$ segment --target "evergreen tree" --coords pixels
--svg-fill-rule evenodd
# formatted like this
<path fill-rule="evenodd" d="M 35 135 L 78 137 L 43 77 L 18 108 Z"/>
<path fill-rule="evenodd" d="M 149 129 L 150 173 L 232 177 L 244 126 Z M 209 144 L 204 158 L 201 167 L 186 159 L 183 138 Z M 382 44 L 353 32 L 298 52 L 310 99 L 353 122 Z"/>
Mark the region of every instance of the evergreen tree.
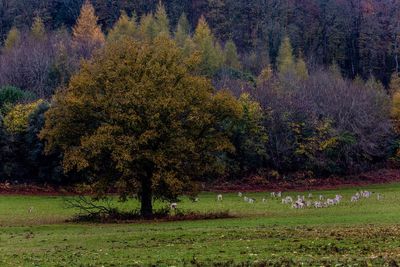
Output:
<path fill-rule="evenodd" d="M 93 50 L 104 44 L 105 38 L 102 32 L 100 27 L 97 23 L 98 19 L 95 14 L 94 6 L 87 0 L 83 5 L 81 9 L 80 15 L 75 26 L 74 25 L 72 34 L 73 38 L 72 41 L 74 47 L 80 51 L 82 56 L 86 58 L 90 57 Z"/>
<path fill-rule="evenodd" d="M 221 67 L 225 61 L 225 55 L 224 50 L 220 43 L 217 41 L 215 41 L 214 45 L 215 55 L 216 53 L 216 58 L 217 68 Z"/>
<path fill-rule="evenodd" d="M 306 64 L 304 60 L 300 54 L 300 57 L 297 59 L 295 67 L 295 72 L 297 77 L 302 80 L 306 80 L 308 77 L 308 69 Z"/>
<path fill-rule="evenodd" d="M 116 22 L 114 26 L 110 31 L 107 37 L 108 41 L 118 41 L 125 37 L 129 37 L 134 38 L 136 34 L 137 27 L 136 22 L 136 17 L 134 14 L 131 18 L 125 13 L 127 12 L 122 11 L 121 15 L 118 21 Z"/>
<path fill-rule="evenodd" d="M 224 58 L 225 56 L 225 65 L 232 68 L 236 69 L 240 69 L 241 68 L 241 64 L 238 56 L 237 49 L 237 48 L 235 44 L 232 40 L 229 40 L 225 45 Z"/>
<path fill-rule="evenodd" d="M 160 1 L 157 7 L 157 8 L 156 12 L 154 16 L 155 20 L 155 31 L 157 36 L 160 35 L 170 36 L 170 23 L 164 6 Z"/>
<path fill-rule="evenodd" d="M 203 74 L 210 76 L 212 76 L 222 64 L 221 57 L 218 53 L 214 41 L 214 37 L 203 15 L 199 20 L 193 39 L 196 49 L 200 52 L 201 56 L 200 69 Z"/>
<path fill-rule="evenodd" d="M 265 83 L 269 81 L 273 76 L 273 71 L 270 65 L 269 65 L 263 69 L 257 79 L 257 85 L 261 86 Z"/>
<path fill-rule="evenodd" d="M 4 50 L 9 50 L 13 48 L 20 42 L 21 38 L 21 34 L 19 30 L 15 27 L 12 27 L 8 34 L 4 43 Z"/>
<path fill-rule="evenodd" d="M 293 51 L 291 43 L 289 37 L 285 36 L 283 40 L 280 47 L 277 59 L 277 66 L 278 72 L 282 75 L 288 74 L 293 72 L 295 68 L 295 60 L 293 55 Z"/>
<path fill-rule="evenodd" d="M 370 89 L 377 90 L 382 90 L 383 92 L 384 88 L 384 87 L 381 82 L 376 79 L 372 74 L 365 84 L 366 87 Z"/>
<path fill-rule="evenodd" d="M 41 17 L 37 16 L 35 18 L 31 28 L 31 36 L 37 40 L 42 40 L 45 38 L 46 34 L 45 26 Z"/>
<path fill-rule="evenodd" d="M 359 75 L 358 75 L 354 78 L 353 83 L 353 84 L 359 87 L 361 87 L 365 86 L 365 82 L 361 76 Z"/>
<path fill-rule="evenodd" d="M 184 55 L 187 56 L 191 56 L 196 49 L 196 46 L 193 40 L 189 35 L 184 42 L 182 49 Z"/>
<path fill-rule="evenodd" d="M 185 13 L 183 13 L 180 17 L 178 22 L 175 34 L 175 40 L 179 47 L 184 47 L 186 41 L 189 36 L 190 38 L 190 26 L 189 22 Z"/>
<path fill-rule="evenodd" d="M 341 69 L 337 62 L 335 60 L 334 62 L 330 67 L 329 65 L 329 70 L 333 76 L 339 78 L 343 78 L 341 71 Z"/>
<path fill-rule="evenodd" d="M 156 27 L 156 23 L 153 15 L 152 14 L 148 14 L 143 16 L 142 16 L 140 20 L 139 31 L 139 39 L 145 41 L 153 41 L 157 34 Z"/>

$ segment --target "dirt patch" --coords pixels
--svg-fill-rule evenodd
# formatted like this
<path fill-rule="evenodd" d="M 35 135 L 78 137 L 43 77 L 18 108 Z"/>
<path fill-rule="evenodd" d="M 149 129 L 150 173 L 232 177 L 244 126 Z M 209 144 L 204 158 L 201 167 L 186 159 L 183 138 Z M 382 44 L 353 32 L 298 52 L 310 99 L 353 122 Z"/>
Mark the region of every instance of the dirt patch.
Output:
<path fill-rule="evenodd" d="M 255 176 L 246 178 L 239 181 L 226 181 L 220 180 L 206 187 L 206 191 L 221 192 L 234 192 L 239 191 L 246 192 L 277 191 L 298 191 L 321 190 L 326 190 L 344 187 L 349 187 L 358 186 L 356 187 L 366 186 L 374 184 L 385 184 L 397 182 L 400 182 L 400 169 L 382 169 L 378 170 L 372 171 L 356 175 L 342 176 L 334 176 L 325 178 L 285 179 L 270 181 L 262 177 Z"/>
<path fill-rule="evenodd" d="M 254 176 L 235 181 L 229 180 L 229 181 L 221 179 L 214 182 L 215 183 L 205 185 L 205 191 L 222 192 L 233 192 L 237 191 L 250 192 L 273 191 L 301 191 L 337 189 L 335 188 L 356 186 L 360 187 L 375 184 L 384 184 L 396 182 L 400 182 L 400 169 L 381 169 L 356 175 L 344 176 L 335 176 L 324 178 L 293 178 L 274 180 L 269 180 L 266 178 L 258 176 Z M 41 195 L 46 196 L 69 195 L 79 195 L 83 192 L 78 192 L 72 187 L 56 187 L 48 185 L 16 184 L 11 184 L 7 183 L 0 183 L 0 195 Z M 92 192 L 86 192 L 90 195 Z"/>

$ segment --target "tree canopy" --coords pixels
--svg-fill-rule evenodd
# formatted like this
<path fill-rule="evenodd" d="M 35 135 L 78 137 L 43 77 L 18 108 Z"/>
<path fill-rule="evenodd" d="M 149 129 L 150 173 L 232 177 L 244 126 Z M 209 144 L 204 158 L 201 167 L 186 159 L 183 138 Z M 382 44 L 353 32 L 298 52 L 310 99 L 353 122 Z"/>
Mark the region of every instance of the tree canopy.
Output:
<path fill-rule="evenodd" d="M 168 38 L 159 37 L 152 44 L 135 42 L 126 39 L 108 45 L 103 52 L 84 64 L 80 72 L 72 78 L 68 87 L 55 95 L 54 103 L 46 115 L 46 125 L 40 136 L 46 140 L 48 152 L 59 147 L 64 153 L 64 167 L 66 171 L 76 170 L 88 172 L 91 182 L 100 196 L 111 186 L 117 188 L 123 198 L 137 195 L 142 204 L 141 211 L 142 215 L 147 217 L 152 215 L 152 198 L 173 200 L 182 193 L 196 190 L 195 182 L 203 176 L 223 169 L 218 158 L 225 152 L 232 152 L 234 148 L 228 137 L 230 121 L 241 116 L 241 107 L 231 95 L 223 91 L 215 94 L 210 82 L 204 78 L 191 74 L 199 59 L 193 57 L 184 57 L 181 50 Z"/>

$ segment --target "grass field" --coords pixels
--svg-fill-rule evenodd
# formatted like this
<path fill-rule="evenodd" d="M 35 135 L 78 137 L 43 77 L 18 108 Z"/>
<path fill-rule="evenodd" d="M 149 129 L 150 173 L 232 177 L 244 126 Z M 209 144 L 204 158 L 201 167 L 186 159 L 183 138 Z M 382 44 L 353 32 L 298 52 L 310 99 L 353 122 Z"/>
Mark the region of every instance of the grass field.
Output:
<path fill-rule="evenodd" d="M 77 211 L 65 209 L 62 197 L 18 196 L 0 196 L 0 266 L 214 266 L 390 266 L 397 266 L 400 262 L 400 184 L 364 187 L 364 189 L 384 194 L 384 200 L 378 201 L 375 196 L 352 204 L 349 197 L 361 188 L 350 188 L 319 192 L 313 192 L 314 196 L 321 194 L 332 197 L 337 193 L 343 194 L 344 200 L 340 205 L 328 208 L 296 210 L 281 204 L 280 199 L 273 200 L 269 198 L 266 204 L 260 201 L 266 193 L 244 194 L 259 200 L 254 204 L 246 203 L 235 194 L 224 194 L 222 202 L 216 202 L 216 194 L 210 193 L 201 194 L 199 203 L 193 203 L 186 199 L 179 203 L 179 209 L 202 212 L 219 211 L 228 211 L 239 218 L 218 220 L 171 222 L 143 222 L 132 224 L 86 224 L 66 223 Z M 135 209 L 139 203 L 132 201 L 124 204 L 115 203 L 125 209 Z M 296 193 L 285 193 L 294 196 L 304 193 Z M 33 212 L 28 211 L 33 206 Z"/>

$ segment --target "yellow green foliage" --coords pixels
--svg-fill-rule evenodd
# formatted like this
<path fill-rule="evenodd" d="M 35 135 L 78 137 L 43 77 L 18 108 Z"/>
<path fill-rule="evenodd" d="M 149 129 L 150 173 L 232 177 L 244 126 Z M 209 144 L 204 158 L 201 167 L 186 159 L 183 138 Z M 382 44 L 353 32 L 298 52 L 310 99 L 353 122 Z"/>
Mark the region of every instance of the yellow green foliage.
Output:
<path fill-rule="evenodd" d="M 391 114 L 391 116 L 394 122 L 395 128 L 398 133 L 400 133 L 400 77 L 396 73 L 392 75 L 392 77 L 390 85 L 390 89 L 392 93 Z"/>
<path fill-rule="evenodd" d="M 338 62 L 334 62 L 329 68 L 329 70 L 333 76 L 338 78 L 342 78 L 342 75 L 340 67 L 337 63 Z"/>
<path fill-rule="evenodd" d="M 294 72 L 295 67 L 295 59 L 293 55 L 293 50 L 289 37 L 286 36 L 283 40 L 279 50 L 277 61 L 277 65 L 278 71 L 281 75 L 283 75 Z"/>
<path fill-rule="evenodd" d="M 15 27 L 12 27 L 7 36 L 4 43 L 4 48 L 5 50 L 9 50 L 16 46 L 20 41 L 21 37 L 20 31 Z"/>
<path fill-rule="evenodd" d="M 273 76 L 273 71 L 270 65 L 266 66 L 268 67 L 263 68 L 260 74 L 257 79 L 257 83 L 258 85 L 262 85 L 264 83 L 269 81 Z"/>
<path fill-rule="evenodd" d="M 397 73 L 393 73 L 391 77 L 391 79 L 389 87 L 391 93 L 400 92 L 400 75 Z"/>
<path fill-rule="evenodd" d="M 378 90 L 382 91 L 384 90 L 384 86 L 383 85 L 380 81 L 376 80 L 376 79 L 372 74 L 365 84 L 365 86 L 369 89 L 374 90 Z"/>
<path fill-rule="evenodd" d="M 392 100 L 392 107 L 391 114 L 393 118 L 400 119 L 400 91 L 396 91 L 393 95 Z"/>
<path fill-rule="evenodd" d="M 312 126 L 315 129 L 309 129 L 310 125 L 306 125 L 305 123 L 290 123 L 291 129 L 295 135 L 295 145 L 296 143 L 295 155 L 298 157 L 303 157 L 308 160 L 305 162 L 318 162 L 323 165 L 323 155 L 327 153 L 331 152 L 335 150 L 339 144 L 339 137 L 333 133 L 333 129 L 331 121 L 327 120 L 322 121 L 318 121 L 316 125 Z"/>
<path fill-rule="evenodd" d="M 42 40 L 45 38 L 46 34 L 46 32 L 44 24 L 42 19 L 40 18 L 42 17 L 37 16 L 35 18 L 31 28 L 31 35 L 37 40 Z"/>
<path fill-rule="evenodd" d="M 365 83 L 363 79 L 360 75 L 357 75 L 354 79 L 353 81 L 354 85 L 361 87 L 362 87 L 366 84 Z"/>
<path fill-rule="evenodd" d="M 204 17 L 202 16 L 199 21 L 194 35 L 193 40 L 197 51 L 200 51 L 201 59 L 199 67 L 203 74 L 210 76 L 215 73 L 216 70 L 222 65 L 223 61 L 223 54 L 221 53 L 222 49 L 216 45 L 214 37 Z"/>
<path fill-rule="evenodd" d="M 175 35 L 175 40 L 178 45 L 178 46 L 183 47 L 185 46 L 186 39 L 190 37 L 190 24 L 187 18 L 185 13 L 183 13 L 179 19 L 176 30 Z"/>
<path fill-rule="evenodd" d="M 268 135 L 263 124 L 264 113 L 259 103 L 253 100 L 249 94 L 245 93 L 240 96 L 239 100 L 242 110 L 242 116 L 234 122 L 234 129 L 232 139 L 232 141 L 236 148 L 235 159 L 232 169 L 233 173 L 248 172 L 260 168 L 264 164 L 267 157 L 266 145 L 268 140 Z"/>
<path fill-rule="evenodd" d="M 15 106 L 8 112 L 4 118 L 4 125 L 7 130 L 11 133 L 20 133 L 26 131 L 29 123 L 29 118 L 32 113 L 38 108 L 38 106 L 44 102 L 43 100 L 39 100 L 37 101 L 32 103 L 26 104 L 18 104 Z"/>
<path fill-rule="evenodd" d="M 185 56 L 190 56 L 196 51 L 196 47 L 194 43 L 192 38 L 189 36 L 188 36 L 185 41 L 182 48 L 182 51 Z"/>
<path fill-rule="evenodd" d="M 297 77 L 302 80 L 306 80 L 308 77 L 308 69 L 304 60 L 301 56 L 297 59 L 295 67 L 295 72 Z"/>
<path fill-rule="evenodd" d="M 134 38 L 137 30 L 136 19 L 135 15 L 131 18 L 123 11 L 119 19 L 115 24 L 113 28 L 110 31 L 107 37 L 108 41 L 118 41 L 122 39 L 123 38 L 129 37 Z"/>
<path fill-rule="evenodd" d="M 225 56 L 225 65 L 235 69 L 240 69 L 241 67 L 241 66 L 237 51 L 237 48 L 235 44 L 232 40 L 229 40 L 225 45 L 224 58 Z"/>
<path fill-rule="evenodd" d="M 122 198 L 139 194 L 142 204 L 142 214 L 147 215 L 151 212 L 151 199 L 155 197 L 172 200 L 183 193 L 195 190 L 193 183 L 204 174 L 225 170 L 215 156 L 226 151 L 234 152 L 226 131 L 219 130 L 222 121 L 241 116 L 242 111 L 239 104 L 229 93 L 222 91 L 215 94 L 211 82 L 203 77 L 195 76 L 191 73 L 198 63 L 198 57 L 186 57 L 173 41 L 164 37 L 158 37 L 151 43 L 132 42 L 127 39 L 107 44 L 104 51 L 83 66 L 79 73 L 72 77 L 69 87 L 56 93 L 53 104 L 46 116 L 46 124 L 40 136 L 47 141 L 47 152 L 58 147 L 65 153 L 63 165 L 66 171 L 77 169 L 88 171 L 93 178 L 92 183 L 100 196 L 111 186 L 117 187 Z"/>
<path fill-rule="evenodd" d="M 152 14 L 148 14 L 143 16 L 142 16 L 140 20 L 139 29 L 138 36 L 139 34 L 139 39 L 143 41 L 151 41 L 155 38 L 157 34 L 156 29 L 156 23 L 153 15 Z"/>
<path fill-rule="evenodd" d="M 160 1 L 157 7 L 157 8 L 156 12 L 154 16 L 155 18 L 155 29 L 157 37 L 159 35 L 169 36 L 170 34 L 170 25 L 168 17 L 164 6 L 161 1 Z"/>

